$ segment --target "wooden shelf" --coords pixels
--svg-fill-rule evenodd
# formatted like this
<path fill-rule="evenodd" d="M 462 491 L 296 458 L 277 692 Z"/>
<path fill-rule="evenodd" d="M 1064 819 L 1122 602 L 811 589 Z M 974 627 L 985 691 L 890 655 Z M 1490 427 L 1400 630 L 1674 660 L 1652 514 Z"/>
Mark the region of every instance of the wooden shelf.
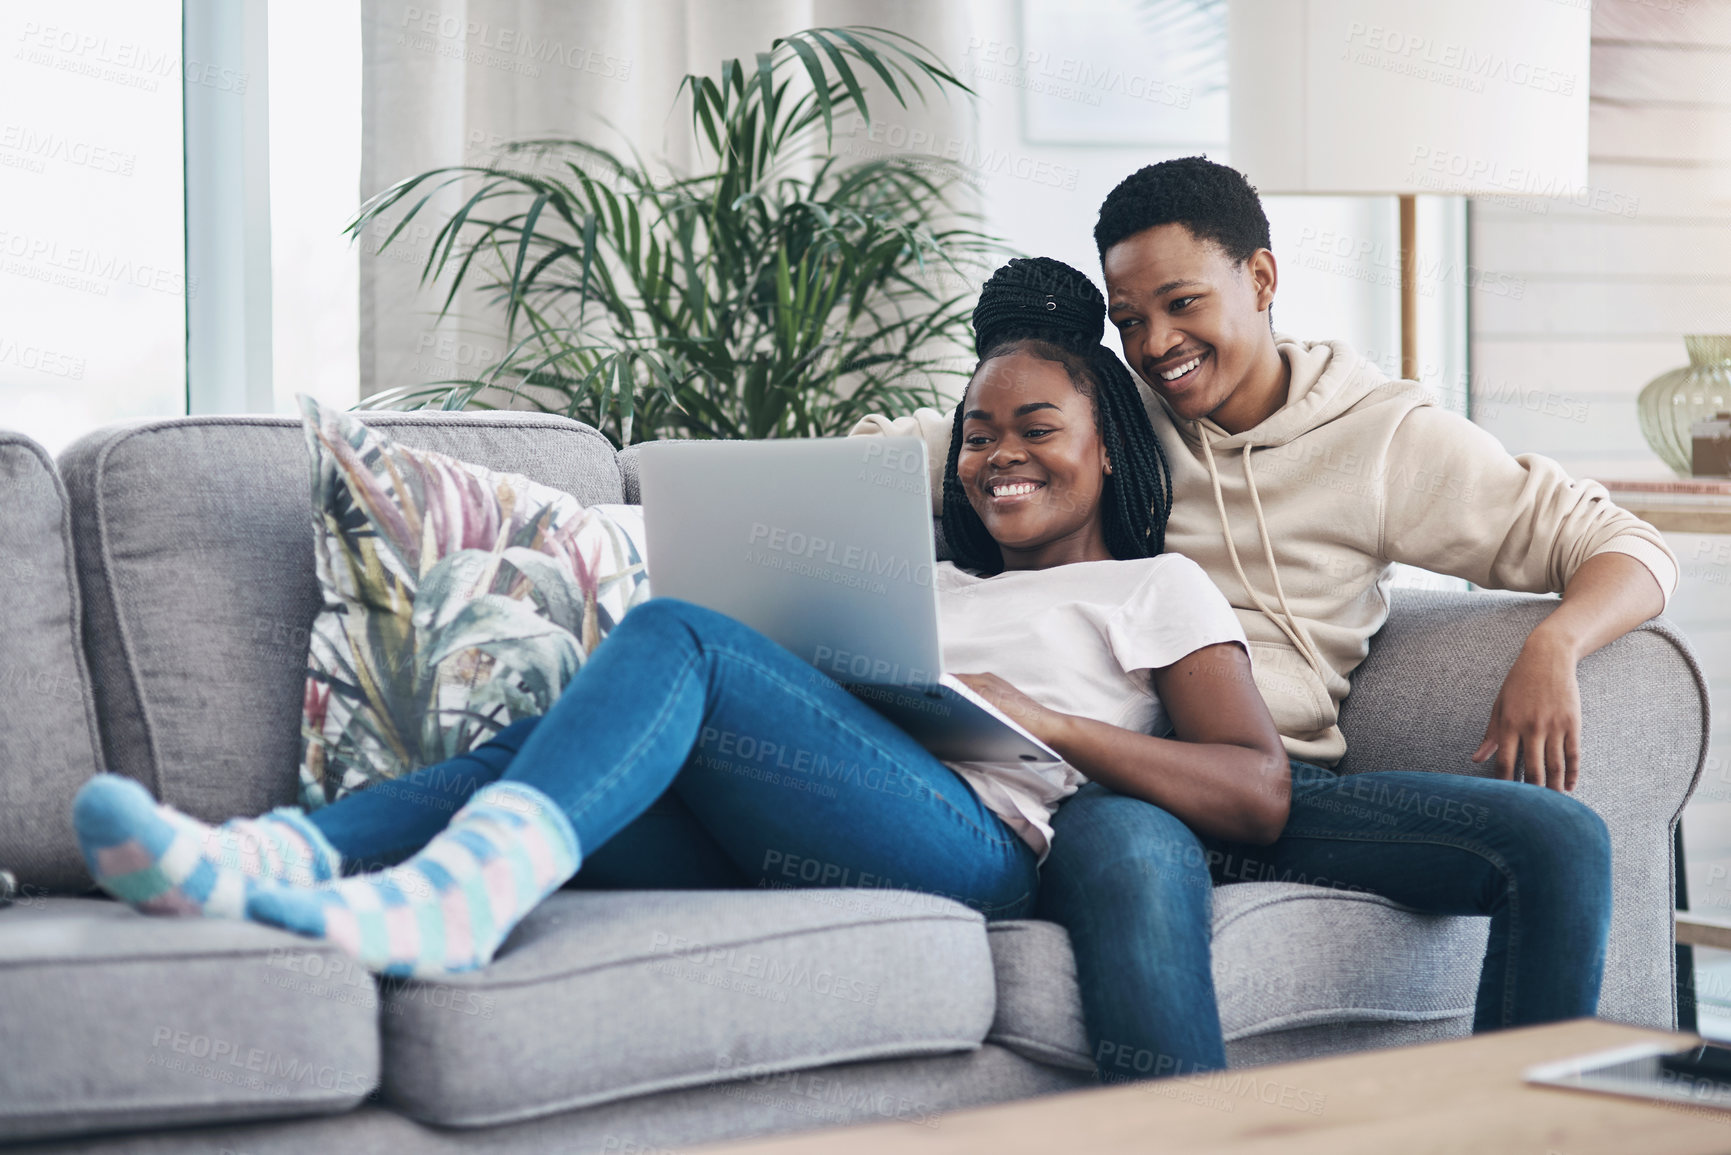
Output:
<path fill-rule="evenodd" d="M 1676 911 L 1675 916 L 1675 942 L 1679 945 L 1698 946 L 1731 951 L 1731 919 L 1685 911 Z"/>
<path fill-rule="evenodd" d="M 1731 480 L 1701 478 L 1670 481 L 1642 481 L 1600 480 L 1616 503 L 1660 530 L 1670 532 L 1731 534 Z"/>

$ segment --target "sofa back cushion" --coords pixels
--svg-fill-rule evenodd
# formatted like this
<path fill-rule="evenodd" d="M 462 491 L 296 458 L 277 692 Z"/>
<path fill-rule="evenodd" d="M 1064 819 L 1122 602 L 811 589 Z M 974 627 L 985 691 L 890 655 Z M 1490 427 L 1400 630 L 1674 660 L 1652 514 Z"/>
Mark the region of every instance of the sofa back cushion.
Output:
<path fill-rule="evenodd" d="M 102 429 L 69 446 L 59 462 L 71 500 L 81 590 L 85 601 L 85 639 L 107 766 L 142 782 L 162 799 L 209 820 L 295 802 L 310 627 L 321 605 L 314 567 L 310 466 L 300 422 L 288 417 L 236 416 L 142 421 Z M 361 416 L 404 444 L 436 451 L 561 489 L 585 504 L 620 501 L 622 484 L 612 447 L 597 431 L 568 419 L 523 413 L 376 413 Z"/>
<path fill-rule="evenodd" d="M 97 770 L 96 723 L 78 638 L 79 592 L 74 578 L 70 527 L 65 493 L 50 457 L 39 445 L 21 434 L 0 432 L 0 636 L 5 642 L 0 658 L 0 868 L 13 871 L 24 890 L 82 891 L 90 885 L 70 824 L 70 799 L 80 785 Z"/>

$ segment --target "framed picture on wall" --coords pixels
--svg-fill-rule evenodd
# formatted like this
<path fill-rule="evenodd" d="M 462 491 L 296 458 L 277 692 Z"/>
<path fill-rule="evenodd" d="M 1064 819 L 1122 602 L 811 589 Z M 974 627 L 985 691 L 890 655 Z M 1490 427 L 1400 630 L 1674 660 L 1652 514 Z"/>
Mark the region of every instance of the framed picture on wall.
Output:
<path fill-rule="evenodd" d="M 1031 143 L 1106 146 L 1141 145 L 1204 150 L 1223 155 L 1228 138 L 1226 0 L 1020 0 L 1021 44 L 1003 44 L 996 60 L 981 60 L 980 67 L 1008 70 L 1022 91 L 1023 136 Z"/>

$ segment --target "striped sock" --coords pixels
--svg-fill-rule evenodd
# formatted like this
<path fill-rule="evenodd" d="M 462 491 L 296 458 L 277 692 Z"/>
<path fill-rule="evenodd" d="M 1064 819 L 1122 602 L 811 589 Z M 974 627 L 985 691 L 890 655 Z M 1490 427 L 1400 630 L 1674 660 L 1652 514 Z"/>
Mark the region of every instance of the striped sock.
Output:
<path fill-rule="evenodd" d="M 99 774 L 84 784 L 74 801 L 72 818 L 86 863 L 97 884 L 112 896 L 144 912 L 154 914 L 244 918 L 247 893 L 253 880 L 265 879 L 311 887 L 333 879 L 340 873 L 340 856 L 297 808 L 282 808 L 255 819 L 235 819 L 214 828 L 155 800 L 139 783 L 114 774 Z"/>
<path fill-rule="evenodd" d="M 376 973 L 429 977 L 485 967 L 518 921 L 575 873 L 580 860 L 577 838 L 566 815 L 546 795 L 520 782 L 499 781 L 482 788 L 453 818 L 451 824 L 410 860 L 379 873 L 357 875 L 320 890 L 259 885 L 246 905 L 248 918 L 335 943 Z"/>

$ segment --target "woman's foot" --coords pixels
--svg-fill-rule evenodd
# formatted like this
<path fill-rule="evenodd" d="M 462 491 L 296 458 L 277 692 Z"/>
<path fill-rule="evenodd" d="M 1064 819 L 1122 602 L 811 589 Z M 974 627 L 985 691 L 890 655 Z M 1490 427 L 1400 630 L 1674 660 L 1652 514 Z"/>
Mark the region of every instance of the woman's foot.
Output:
<path fill-rule="evenodd" d="M 453 818 L 450 825 L 410 860 L 382 872 L 355 876 L 316 891 L 258 884 L 246 906 L 248 918 L 333 942 L 375 972 L 394 975 L 429 977 L 485 967 L 516 924 L 576 872 L 580 857 L 576 836 L 566 815 L 543 793 L 518 782 L 500 781 L 482 788 Z"/>
<path fill-rule="evenodd" d="M 286 807 L 255 819 L 235 819 L 214 828 L 157 801 L 133 779 L 101 773 L 84 784 L 73 802 L 73 821 L 85 861 L 95 881 L 108 894 L 146 913 L 244 918 L 248 889 L 260 879 L 308 888 L 332 880 L 340 874 L 340 856 L 300 811 Z"/>

